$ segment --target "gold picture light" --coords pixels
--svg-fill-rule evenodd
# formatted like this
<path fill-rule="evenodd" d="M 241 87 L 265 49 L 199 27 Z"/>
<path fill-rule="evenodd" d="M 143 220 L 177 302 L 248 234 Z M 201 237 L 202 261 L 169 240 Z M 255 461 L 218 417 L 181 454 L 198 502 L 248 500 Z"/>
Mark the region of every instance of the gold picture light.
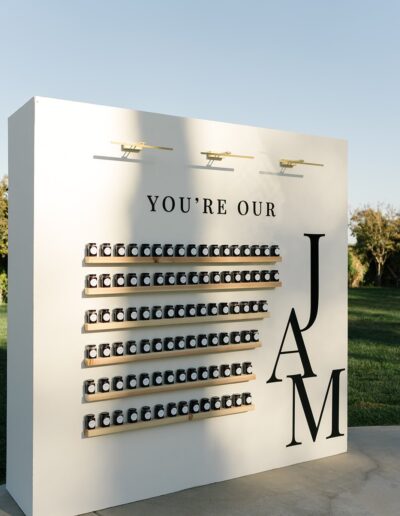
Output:
<path fill-rule="evenodd" d="M 220 161 L 224 158 L 237 158 L 250 159 L 254 159 L 254 156 L 239 155 L 233 154 L 230 152 L 220 152 L 208 151 L 204 151 L 199 154 L 206 155 L 207 159 L 211 161 Z"/>
<path fill-rule="evenodd" d="M 306 162 L 303 160 L 295 160 L 285 159 L 281 159 L 280 162 L 280 166 L 283 168 L 292 168 L 296 166 L 297 165 L 301 165 L 320 166 L 325 166 L 322 164 L 318 163 Z"/>
<path fill-rule="evenodd" d="M 112 141 L 111 144 L 116 144 L 121 146 L 121 151 L 129 153 L 131 152 L 138 153 L 142 151 L 144 149 L 153 149 L 169 151 L 173 151 L 173 148 L 169 147 L 161 146 L 150 145 L 144 142 L 136 142 L 132 143 L 116 141 Z"/>

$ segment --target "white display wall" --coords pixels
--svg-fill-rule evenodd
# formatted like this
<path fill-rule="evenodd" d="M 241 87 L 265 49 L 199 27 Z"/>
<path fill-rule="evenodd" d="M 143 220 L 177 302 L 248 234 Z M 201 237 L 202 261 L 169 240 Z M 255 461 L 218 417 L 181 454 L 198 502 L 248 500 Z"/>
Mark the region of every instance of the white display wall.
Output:
<path fill-rule="evenodd" d="M 347 254 L 346 142 L 334 139 L 36 97 L 14 114 L 9 121 L 10 194 L 9 321 L 7 453 L 7 488 L 26 514 L 38 516 L 69 516 L 344 452 L 347 447 Z M 217 286 L 212 284 L 172 289 L 149 288 L 105 291 L 87 287 L 87 275 L 151 274 L 163 272 L 279 271 L 279 280 Z M 279 246 L 279 256 L 209 260 L 133 260 L 103 259 L 100 254 L 101 243 L 119 244 L 167 244 Z M 126 320 L 128 307 L 248 302 L 268 300 L 268 313 L 241 314 L 138 322 L 87 323 L 87 311 L 122 308 Z M 142 340 L 239 332 L 257 329 L 259 340 L 235 349 L 234 344 L 184 350 L 143 355 L 101 358 L 99 345 Z M 220 380 L 127 390 L 117 392 L 111 379 L 149 373 L 183 369 L 252 363 L 252 373 L 235 375 Z M 252 404 L 218 409 L 192 415 L 154 419 L 154 405 L 234 395 L 251 392 Z M 151 407 L 151 422 L 126 423 L 128 408 Z M 125 424 L 101 428 L 99 413 L 121 410 Z M 116 142 L 144 142 L 173 149 L 124 150 Z M 303 160 L 324 166 L 300 165 L 282 169 L 281 159 Z M 98 261 L 88 263 L 86 244 L 97 243 Z M 247 158 L 225 156 L 222 160 L 207 159 L 206 152 L 227 152 Z M 111 393 L 99 394 L 99 380 L 107 377 L 112 384 Z M 87 346 L 95 346 L 100 362 L 87 360 Z M 94 396 L 85 394 L 86 380 L 94 380 Z M 93 414 L 95 429 L 86 429 L 86 415 Z"/>

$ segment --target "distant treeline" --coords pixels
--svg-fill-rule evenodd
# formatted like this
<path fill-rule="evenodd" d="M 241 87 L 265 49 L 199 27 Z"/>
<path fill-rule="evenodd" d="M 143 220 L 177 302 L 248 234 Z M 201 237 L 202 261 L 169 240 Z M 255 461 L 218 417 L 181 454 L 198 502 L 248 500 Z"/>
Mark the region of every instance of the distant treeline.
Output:
<path fill-rule="evenodd" d="M 357 210 L 351 214 L 350 223 L 350 229 L 353 236 L 356 240 L 355 244 L 349 246 L 348 259 L 348 268 L 349 286 L 354 287 L 362 285 L 391 286 L 400 287 L 400 213 L 390 206 L 378 206 L 376 210 L 368 206 Z"/>

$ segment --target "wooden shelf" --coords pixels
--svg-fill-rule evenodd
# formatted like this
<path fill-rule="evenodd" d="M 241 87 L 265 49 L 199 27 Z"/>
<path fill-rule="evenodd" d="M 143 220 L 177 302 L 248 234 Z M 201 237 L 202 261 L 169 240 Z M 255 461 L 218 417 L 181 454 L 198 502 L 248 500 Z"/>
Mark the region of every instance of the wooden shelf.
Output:
<path fill-rule="evenodd" d="M 96 296 L 119 295 L 151 293 L 159 293 L 182 292 L 188 291 L 192 292 L 197 291 L 218 291 L 241 290 L 270 289 L 282 286 L 282 283 L 278 281 L 270 281 L 268 282 L 257 282 L 235 283 L 229 283 L 209 284 L 162 286 L 116 287 L 100 288 L 102 287 L 90 288 L 85 288 L 84 292 L 86 296 Z"/>
<path fill-rule="evenodd" d="M 244 374 L 244 375 L 205 380 L 192 381 L 187 381 L 183 383 L 176 383 L 158 386 L 143 387 L 118 391 L 110 391 L 105 393 L 85 394 L 85 401 L 92 402 L 131 397 L 158 393 L 192 389 L 196 388 L 216 386 L 221 385 L 241 383 L 255 380 L 256 376 L 255 374 Z"/>
<path fill-rule="evenodd" d="M 147 328 L 164 326 L 193 324 L 204 323 L 208 323 L 231 322 L 249 320 L 258 320 L 270 317 L 269 312 L 245 314 L 236 314 L 209 316 L 197 317 L 190 317 L 166 319 L 154 319 L 148 320 L 130 321 L 103 323 L 85 323 L 84 328 L 85 332 L 113 331 L 114 330 L 126 330 L 138 328 Z"/>
<path fill-rule="evenodd" d="M 122 363 L 137 362 L 168 358 L 185 357 L 189 357 L 197 355 L 249 350 L 255 349 L 261 347 L 261 342 L 251 342 L 249 343 L 228 344 L 226 345 L 210 346 L 198 348 L 158 352 L 142 353 L 134 355 L 129 355 L 105 357 L 100 357 L 93 359 L 85 358 L 85 365 L 88 367 L 103 366 Z"/>
<path fill-rule="evenodd" d="M 153 419 L 147 422 L 127 423 L 120 425 L 113 425 L 109 427 L 99 427 L 91 430 L 86 428 L 84 431 L 84 437 L 94 437 L 136 430 L 146 429 L 173 424 L 196 421 L 211 418 L 243 413 L 255 410 L 255 404 L 251 405 L 244 405 L 240 407 L 235 407 L 227 409 L 212 410 L 208 412 L 202 412 L 195 414 L 190 414 L 182 416 L 168 417 L 161 419 Z"/>
<path fill-rule="evenodd" d="M 275 263 L 283 261 L 281 256 L 255 257 L 257 256 L 243 257 L 177 257 L 107 257 L 99 256 L 93 257 L 89 256 L 85 256 L 84 261 L 85 265 L 92 265 L 96 266 L 107 265 L 150 265 L 159 264 L 182 265 L 191 264 L 195 265 L 212 264 L 254 264 Z"/>

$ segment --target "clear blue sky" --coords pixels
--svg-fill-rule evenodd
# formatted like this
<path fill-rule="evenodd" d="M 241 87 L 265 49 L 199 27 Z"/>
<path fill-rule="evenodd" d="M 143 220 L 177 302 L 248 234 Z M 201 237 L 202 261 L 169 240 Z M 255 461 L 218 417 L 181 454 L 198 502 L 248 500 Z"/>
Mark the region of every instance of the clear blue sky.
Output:
<path fill-rule="evenodd" d="M 240 123 L 347 139 L 349 143 L 349 204 L 353 208 L 369 203 L 385 202 L 400 208 L 400 65 L 400 1 L 345 0 L 280 0 L 275 2 L 264 0 L 179 0 L 102 0 L 36 1 L 2 0 L 0 6 L 0 176 L 7 171 L 7 117 L 32 96 L 39 95 L 111 105 L 170 114 Z"/>

